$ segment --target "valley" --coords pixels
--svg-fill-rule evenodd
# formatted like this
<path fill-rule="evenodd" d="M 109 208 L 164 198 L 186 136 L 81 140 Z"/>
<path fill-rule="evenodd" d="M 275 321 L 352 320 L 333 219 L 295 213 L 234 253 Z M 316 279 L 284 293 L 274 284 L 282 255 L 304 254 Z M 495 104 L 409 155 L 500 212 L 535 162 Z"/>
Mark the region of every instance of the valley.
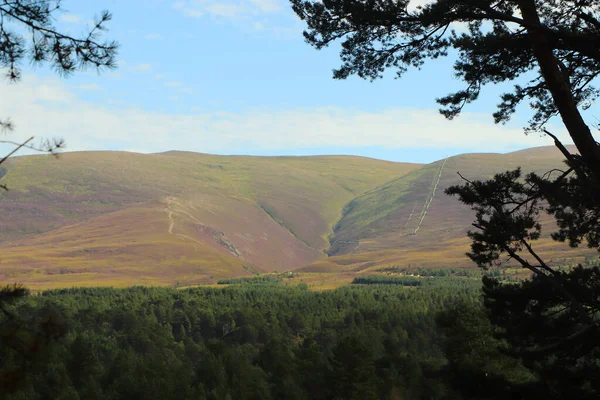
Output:
<path fill-rule="evenodd" d="M 463 154 L 425 165 L 393 162 L 350 156 L 278 157 L 221 156 L 184 152 L 145 154 L 122 152 L 67 152 L 58 159 L 46 156 L 25 156 L 11 159 L 2 181 L 10 189 L 0 196 L 0 210 L 2 214 L 0 274 L 4 282 L 21 282 L 35 289 L 81 286 L 182 285 L 215 284 L 219 279 L 265 273 L 293 271 L 303 274 L 308 283 L 327 288 L 349 283 L 355 274 L 375 272 L 387 267 L 475 267 L 463 254 L 470 248 L 466 233 L 473 218 L 472 211 L 444 193 L 445 188 L 462 182 L 458 172 L 469 179 L 486 179 L 496 173 L 522 165 L 525 171 L 543 172 L 560 166 L 560 154 L 554 148 L 538 148 L 506 154 Z M 573 249 L 550 240 L 548 234 L 554 223 L 545 220 L 545 235 L 537 246 L 544 256 L 559 263 L 575 262 L 595 252 L 585 249 Z"/>

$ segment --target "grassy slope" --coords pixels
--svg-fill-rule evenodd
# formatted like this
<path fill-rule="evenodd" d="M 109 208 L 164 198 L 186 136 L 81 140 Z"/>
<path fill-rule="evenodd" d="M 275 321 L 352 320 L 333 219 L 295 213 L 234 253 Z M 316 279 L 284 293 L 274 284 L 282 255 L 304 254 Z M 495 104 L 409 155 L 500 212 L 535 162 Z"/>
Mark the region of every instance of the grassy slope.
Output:
<path fill-rule="evenodd" d="M 191 284 L 211 281 L 219 277 L 249 273 L 243 260 L 226 256 L 219 251 L 173 234 L 168 234 L 168 225 L 163 215 L 152 204 L 129 208 L 104 215 L 41 235 L 19 241 L 17 245 L 2 249 L 1 270 L 6 280 L 23 282 L 34 288 L 107 285 L 112 286 L 128 286 L 134 284 L 162 284 L 172 285 L 179 281 Z"/>
<path fill-rule="evenodd" d="M 2 181 L 12 189 L 0 201 L 3 216 L 0 237 L 4 242 L 1 274 L 7 279 L 24 281 L 41 287 L 103 283 L 117 285 L 149 282 L 170 284 L 176 281 L 194 282 L 215 277 L 238 275 L 254 270 L 286 269 L 318 259 L 328 245 L 327 238 L 344 205 L 352 198 L 420 166 L 355 157 L 233 157 L 176 152 L 148 155 L 120 152 L 80 152 L 64 154 L 59 160 L 43 156 L 17 157 L 10 162 L 8 175 Z"/>
<path fill-rule="evenodd" d="M 0 280 L 24 282 L 35 288 L 70 286 L 152 284 L 183 285 L 214 282 L 220 278 L 277 270 L 288 270 L 297 265 L 304 272 L 334 272 L 333 280 L 318 274 L 307 274 L 318 281 L 347 282 L 354 273 L 366 272 L 390 265 L 465 266 L 469 242 L 465 235 L 473 216 L 472 211 L 442 193 L 446 187 L 461 182 L 457 170 L 470 179 L 486 179 L 494 173 L 521 165 L 527 170 L 545 171 L 560 165 L 560 155 L 552 148 L 539 148 L 507 154 L 466 154 L 446 160 L 435 196 L 417 234 L 411 235 L 438 176 L 443 160 L 424 166 L 388 162 L 356 157 L 236 157 L 177 152 L 148 155 L 119 152 L 86 152 L 65 154 L 59 161 L 49 157 L 21 157 L 12 159 L 8 175 L 2 180 L 12 189 L 0 199 L 2 252 Z M 564 247 L 546 239 L 538 246 L 546 256 L 558 261 L 586 253 L 565 251 Z"/>
<path fill-rule="evenodd" d="M 543 172 L 561 166 L 561 157 L 557 150 L 550 148 L 538 148 L 506 154 L 469 154 L 449 158 L 445 163 L 435 195 L 418 231 L 413 235 L 423 208 L 437 180 L 443 160 L 425 166 L 354 199 L 346 206 L 344 214 L 336 226 L 331 239 L 330 258 L 319 260 L 300 269 L 306 271 L 362 271 L 375 269 L 389 265 L 429 265 L 433 266 L 448 265 L 470 265 L 463 255 L 469 248 L 469 242 L 465 235 L 473 219 L 473 212 L 453 198 L 446 196 L 443 192 L 445 188 L 462 182 L 457 170 L 470 179 L 486 179 L 497 173 L 521 165 L 525 171 Z M 591 253 L 586 248 L 574 251 L 552 241 L 546 236 L 537 246 L 545 256 L 559 258 Z M 553 225 L 550 219 L 546 219 L 545 230 L 547 235 Z"/>

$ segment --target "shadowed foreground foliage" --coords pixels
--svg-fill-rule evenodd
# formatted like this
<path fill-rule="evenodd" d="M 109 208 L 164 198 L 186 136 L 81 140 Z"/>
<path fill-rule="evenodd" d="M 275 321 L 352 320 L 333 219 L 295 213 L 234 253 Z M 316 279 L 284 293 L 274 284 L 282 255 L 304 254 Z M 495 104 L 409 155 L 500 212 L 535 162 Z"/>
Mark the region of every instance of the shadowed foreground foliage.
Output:
<path fill-rule="evenodd" d="M 548 334 L 570 328 L 569 315 L 562 316 L 550 327 L 544 316 L 531 321 L 532 303 L 536 303 L 541 313 L 561 298 L 559 293 L 540 292 L 535 280 L 499 287 L 496 279 L 484 278 L 486 310 L 480 302 L 480 280 L 468 278 L 433 277 L 421 278 L 422 284 L 415 287 L 374 283 L 350 286 L 324 292 L 310 292 L 305 285 L 285 286 L 273 279 L 246 280 L 223 288 L 192 288 L 183 290 L 143 287 L 124 289 L 95 288 L 54 290 L 23 298 L 8 306 L 0 322 L 3 334 L 13 321 L 11 314 L 28 323 L 13 331 L 14 343 L 28 344 L 28 353 L 5 345 L 0 348 L 0 374 L 3 384 L 0 399 L 284 399 L 528 399 L 533 398 L 560 399 L 570 392 L 578 399 L 597 398 L 597 353 L 588 351 L 594 340 L 561 348 L 559 352 L 530 352 L 526 358 L 518 342 L 553 340 Z M 572 273 L 585 275 L 594 274 L 594 268 Z M 518 302 L 513 300 L 523 291 L 529 295 Z M 519 325 L 505 324 L 518 319 Z M 515 301 L 507 307 L 506 298 Z"/>
<path fill-rule="evenodd" d="M 1 399 L 254 399 L 378 399 L 382 398 L 441 399 L 451 395 L 440 374 L 446 362 L 441 346 L 443 334 L 435 325 L 436 313 L 458 300 L 472 304 L 479 297 L 478 280 L 433 278 L 419 288 L 406 289 L 395 285 L 369 285 L 365 287 L 346 287 L 322 293 L 308 291 L 305 287 L 282 287 L 277 282 L 249 283 L 214 289 L 200 288 L 181 290 L 141 287 L 126 289 L 76 289 L 52 291 L 29 297 L 10 307 L 10 311 L 20 316 L 33 315 L 47 309 L 53 309 L 61 316 L 65 334 L 54 340 L 17 388 L 0 395 Z M 4 346 L 0 355 L 2 372 L 21 364 Z"/>
<path fill-rule="evenodd" d="M 520 168 L 505 172 L 485 181 L 465 179 L 466 183 L 448 188 L 445 193 L 456 196 L 476 212 L 474 228 L 469 233 L 472 243 L 468 256 L 480 267 L 505 266 L 507 258 L 532 272 L 533 279 L 516 285 L 505 285 L 493 279 L 484 279 L 484 301 L 496 338 L 507 341 L 506 353 L 530 368 L 540 381 L 540 388 L 510 385 L 481 368 L 453 369 L 462 394 L 476 398 L 599 398 L 597 336 L 600 332 L 600 273 L 595 269 L 578 268 L 568 272 L 559 271 L 540 255 L 538 242 L 542 234 L 541 215 L 550 215 L 559 227 L 552 234 L 553 239 L 576 247 L 582 244 L 600 251 L 600 147 L 581 111 L 590 107 L 600 94 L 595 84 L 600 73 L 600 3 L 596 0 L 497 0 L 433 0 L 413 9 L 410 0 L 387 1 L 373 0 L 291 0 L 293 10 L 306 23 L 305 40 L 319 50 L 334 42 L 341 42 L 341 67 L 333 73 L 335 78 L 344 79 L 351 75 L 372 79 L 383 77 L 386 70 L 395 70 L 399 77 L 410 68 L 418 68 L 430 60 L 448 56 L 455 57 L 454 70 L 456 77 L 464 82 L 466 88 L 438 99 L 442 114 L 451 119 L 460 114 L 465 105 L 477 101 L 485 84 L 514 83 L 514 91 L 503 94 L 494 117 L 496 123 L 506 123 L 522 104 L 528 103 L 533 114 L 528 128 L 545 132 L 563 154 L 566 166 L 540 175 L 533 173 L 523 176 Z M 579 154 L 569 151 L 556 136 L 544 129 L 547 121 L 559 115 Z M 458 24 L 466 25 L 468 29 L 457 30 Z"/>

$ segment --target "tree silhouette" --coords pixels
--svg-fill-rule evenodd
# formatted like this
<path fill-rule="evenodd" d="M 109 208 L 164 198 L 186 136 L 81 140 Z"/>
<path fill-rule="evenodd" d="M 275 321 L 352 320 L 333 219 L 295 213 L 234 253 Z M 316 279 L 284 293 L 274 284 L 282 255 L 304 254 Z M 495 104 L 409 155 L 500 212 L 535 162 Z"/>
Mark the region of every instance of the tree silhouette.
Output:
<path fill-rule="evenodd" d="M 343 79 L 354 74 L 367 79 L 379 79 L 389 68 L 400 76 L 410 68 L 420 68 L 426 61 L 455 55 L 454 72 L 465 84 L 464 89 L 437 99 L 443 115 L 450 119 L 458 115 L 466 105 L 478 99 L 484 85 L 510 82 L 514 84 L 513 91 L 502 95 L 493 117 L 496 123 L 507 122 L 523 102 L 528 103 L 533 113 L 526 129 L 546 132 L 564 156 L 566 167 L 541 175 L 533 174 L 523 175 L 520 169 L 499 174 L 489 181 L 469 181 L 446 190 L 474 209 L 477 215 L 470 235 L 472 246 L 468 256 L 482 268 L 503 264 L 507 258 L 532 271 L 533 279 L 517 286 L 506 286 L 493 279 L 485 279 L 485 303 L 493 321 L 510 345 L 515 356 L 526 358 L 527 364 L 548 387 L 546 392 L 557 396 L 597 397 L 600 390 L 594 377 L 599 328 L 600 322 L 599 282 L 596 271 L 578 268 L 569 273 L 558 271 L 535 252 L 534 243 L 542 234 L 539 214 L 548 213 L 556 219 L 558 230 L 551 235 L 554 240 L 567 242 L 573 247 L 584 244 L 600 250 L 600 148 L 581 112 L 590 106 L 600 93 L 593 85 L 600 72 L 600 3 L 593 0 L 433 0 L 426 5 L 412 9 L 409 0 L 325 0 L 319 1 L 291 0 L 294 11 L 308 25 L 304 35 L 308 43 L 319 49 L 341 40 L 341 67 L 334 71 L 334 78 Z M 574 155 L 544 126 L 554 115 L 561 118 L 579 153 Z M 536 334 L 529 334 L 515 326 L 538 327 Z M 576 351 L 567 356 L 568 349 L 576 344 Z M 467 29 L 456 30 L 458 23 Z"/>
<path fill-rule="evenodd" d="M 21 77 L 21 64 L 27 60 L 36 65 L 45 64 L 51 66 L 60 76 L 67 76 L 76 71 L 91 67 L 99 69 L 116 67 L 117 42 L 111 41 L 100 41 L 100 36 L 111 17 L 110 12 L 104 11 L 85 35 L 78 37 L 71 36 L 57 29 L 53 23 L 61 5 L 61 0 L 2 0 L 0 4 L 0 67 L 4 68 L 7 79 L 12 82 L 17 82 Z M 61 330 L 55 313 L 49 312 L 25 320 L 12 314 L 9 309 L 12 303 L 27 295 L 29 291 L 21 286 L 13 285 L 0 288 L 0 346 L 7 346 L 12 359 L 0 360 L 0 384 L 5 391 L 15 390 L 25 377 L 26 371 L 30 370 L 33 362 L 41 355 L 48 342 L 59 335 Z M 34 136 L 21 143 L 8 140 L 0 140 L 0 143 L 11 144 L 16 147 L 0 159 L 0 166 L 19 150 L 23 148 L 54 154 L 65 144 L 62 139 L 46 140 L 37 145 L 32 144 Z M 11 119 L 0 120 L 0 130 L 11 132 L 15 129 Z M 7 369 L 3 368 L 6 361 L 12 366 Z M 0 189 L 9 190 L 5 185 L 0 184 Z M 13 357 L 21 360 L 16 363 Z"/>
<path fill-rule="evenodd" d="M 539 129 L 553 116 L 560 115 L 581 155 L 595 166 L 600 165 L 600 152 L 590 130 L 581 117 L 578 107 L 585 107 L 598 96 L 598 91 L 591 85 L 600 71 L 600 18 L 600 6 L 593 0 L 569 0 L 537 2 L 533 0 L 438 0 L 413 10 L 409 8 L 410 0 L 327 0 L 319 1 L 291 0 L 293 10 L 309 27 L 304 33 L 306 41 L 320 50 L 335 41 L 342 41 L 341 67 L 334 71 L 334 79 L 344 79 L 354 74 L 367 79 L 380 79 L 386 69 L 393 69 L 399 77 L 410 68 L 419 68 L 428 60 L 455 55 L 454 71 L 456 76 L 465 82 L 466 88 L 438 99 L 443 114 L 450 119 L 458 115 L 466 105 L 478 99 L 484 85 L 514 81 L 514 92 L 503 94 L 493 119 L 499 123 L 508 121 L 520 103 L 528 100 L 534 112 L 529 125 L 529 129 Z M 467 32 L 456 30 L 457 24 L 467 25 Z"/>
<path fill-rule="evenodd" d="M 57 29 L 54 24 L 56 14 L 61 11 L 61 0 L 2 0 L 0 4 L 0 67 L 4 69 L 6 78 L 13 83 L 20 80 L 23 61 L 28 61 L 34 65 L 47 65 L 54 69 L 60 76 L 67 76 L 76 71 L 91 67 L 100 70 L 104 68 L 115 69 L 118 44 L 114 41 L 101 41 L 100 38 L 106 24 L 112 17 L 108 11 L 103 11 L 86 34 L 79 37 L 72 36 Z M 33 137 L 21 143 L 4 140 L 0 142 L 15 145 L 15 149 L 0 159 L 0 165 L 18 150 L 25 148 L 54 154 L 58 150 L 65 145 L 63 139 L 46 140 L 37 145 L 32 145 Z M 5 131 L 14 131 L 14 124 L 8 117 L 0 121 L 0 128 Z"/>

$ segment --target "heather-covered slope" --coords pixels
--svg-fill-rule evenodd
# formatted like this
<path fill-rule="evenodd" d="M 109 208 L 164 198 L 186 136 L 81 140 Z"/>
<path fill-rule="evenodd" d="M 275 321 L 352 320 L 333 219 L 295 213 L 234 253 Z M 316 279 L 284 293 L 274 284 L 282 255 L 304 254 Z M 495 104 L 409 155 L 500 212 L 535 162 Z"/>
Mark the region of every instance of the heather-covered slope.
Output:
<path fill-rule="evenodd" d="M 215 282 L 220 278 L 274 271 L 328 272 L 350 274 L 395 266 L 471 266 L 464 255 L 470 244 L 465 235 L 474 216 L 470 210 L 442 192 L 449 186 L 463 182 L 457 172 L 470 179 L 486 179 L 498 172 L 517 167 L 542 172 L 561 166 L 561 155 L 554 148 L 538 148 L 506 154 L 466 154 L 424 165 L 388 162 L 366 158 L 339 156 L 307 157 L 260 157 L 220 156 L 183 152 L 171 152 L 149 155 L 121 152 L 84 152 L 64 154 L 59 160 L 38 155 L 12 159 L 2 180 L 11 190 L 0 195 L 0 252 L 0 279 L 11 282 L 19 281 L 34 287 L 153 284 L 184 285 Z M 547 258 L 559 262 L 566 258 L 596 254 L 588 249 L 569 249 L 550 240 L 547 236 L 537 246 Z M 546 228 L 552 228 L 551 221 L 547 219 Z"/>
<path fill-rule="evenodd" d="M 395 163 L 357 157 L 254 157 L 218 156 L 180 152 L 147 155 L 121 152 L 80 152 L 63 154 L 59 160 L 43 156 L 18 157 L 10 161 L 3 182 L 11 189 L 0 198 L 2 253 L 0 274 L 9 281 L 21 281 L 41 286 L 81 285 L 104 283 L 115 285 L 211 281 L 220 277 L 242 275 L 250 272 L 289 269 L 321 258 L 328 246 L 327 238 L 344 205 L 356 196 L 419 167 L 415 164 Z"/>
<path fill-rule="evenodd" d="M 328 253 L 330 258 L 317 261 L 302 269 L 308 271 L 361 271 L 395 265 L 467 266 L 472 264 L 463 256 L 470 246 L 466 234 L 474 217 L 472 211 L 457 200 L 444 194 L 444 188 L 464 182 L 458 173 L 471 180 L 490 178 L 493 174 L 521 166 L 525 172 L 530 171 L 545 172 L 553 168 L 561 168 L 561 154 L 553 147 L 543 147 L 506 154 L 467 154 L 448 158 L 424 166 L 358 197 L 346 205 L 342 217 L 334 228 Z M 587 249 L 572 250 L 549 239 L 548 235 L 553 226 L 552 220 L 545 218 L 545 238 L 537 245 L 548 258 L 561 258 L 594 253 Z"/>

